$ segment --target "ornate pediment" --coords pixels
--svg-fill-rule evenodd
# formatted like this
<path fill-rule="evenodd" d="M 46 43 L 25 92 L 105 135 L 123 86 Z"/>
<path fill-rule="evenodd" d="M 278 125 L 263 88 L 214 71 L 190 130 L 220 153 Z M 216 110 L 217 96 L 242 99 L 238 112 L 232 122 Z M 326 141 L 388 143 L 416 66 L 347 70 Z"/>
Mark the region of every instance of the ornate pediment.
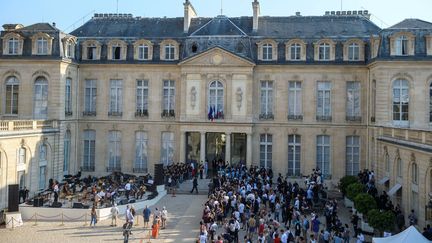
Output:
<path fill-rule="evenodd" d="M 184 66 L 213 66 L 217 67 L 222 66 L 255 66 L 255 63 L 252 61 L 225 50 L 219 47 L 215 47 L 194 56 L 190 57 L 179 63 L 179 65 Z"/>

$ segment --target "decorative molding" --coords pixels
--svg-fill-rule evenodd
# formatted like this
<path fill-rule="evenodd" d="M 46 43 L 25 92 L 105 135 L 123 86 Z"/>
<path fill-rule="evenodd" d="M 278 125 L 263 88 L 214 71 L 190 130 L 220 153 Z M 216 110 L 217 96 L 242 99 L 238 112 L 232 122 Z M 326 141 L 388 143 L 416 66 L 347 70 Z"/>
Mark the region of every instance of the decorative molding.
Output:
<path fill-rule="evenodd" d="M 112 128 L 113 130 L 117 130 L 118 128 L 118 124 L 114 123 L 113 125 L 112 123 Z"/>
<path fill-rule="evenodd" d="M 71 129 L 71 125 L 69 124 L 67 124 L 66 127 L 67 130 L 70 130 Z"/>
<path fill-rule="evenodd" d="M 396 150 L 396 158 L 400 158 L 400 152 L 398 147 Z"/>
<path fill-rule="evenodd" d="M 236 94 L 236 99 L 238 111 L 240 111 L 242 104 L 243 96 L 243 92 L 241 88 L 242 87 L 237 87 Z"/>
<path fill-rule="evenodd" d="M 411 162 L 415 162 L 416 161 L 416 157 L 414 153 L 411 153 L 411 154 L 410 158 Z"/>
<path fill-rule="evenodd" d="M 26 144 L 25 140 L 23 139 L 21 139 L 20 143 L 21 147 L 24 147 Z"/>
<path fill-rule="evenodd" d="M 357 135 L 357 129 L 354 129 L 353 131 L 353 135 Z"/>
<path fill-rule="evenodd" d="M 267 127 L 263 129 L 265 133 L 268 133 L 269 129 L 268 127 Z"/>
<path fill-rule="evenodd" d="M 190 100 L 192 109 L 195 109 L 196 103 L 196 99 L 197 91 L 195 86 L 192 86 L 191 90 L 190 91 Z"/>
<path fill-rule="evenodd" d="M 91 124 L 89 123 L 87 123 L 86 126 L 87 129 L 91 129 Z"/>
<path fill-rule="evenodd" d="M 50 78 L 50 76 L 48 72 L 41 70 L 37 70 L 39 71 L 34 72 L 32 76 L 32 77 L 36 77 L 43 76 L 47 78 Z"/>
<path fill-rule="evenodd" d="M 327 129 L 326 128 L 322 128 L 321 130 L 323 134 L 327 134 Z"/>
<path fill-rule="evenodd" d="M 297 134 L 298 130 L 298 128 L 292 128 L 291 131 L 292 134 Z"/>
<path fill-rule="evenodd" d="M 429 167 L 432 167 L 432 156 L 429 160 Z"/>
<path fill-rule="evenodd" d="M 167 125 L 165 126 L 166 130 L 167 131 L 171 131 L 171 127 L 173 127 L 171 125 Z"/>

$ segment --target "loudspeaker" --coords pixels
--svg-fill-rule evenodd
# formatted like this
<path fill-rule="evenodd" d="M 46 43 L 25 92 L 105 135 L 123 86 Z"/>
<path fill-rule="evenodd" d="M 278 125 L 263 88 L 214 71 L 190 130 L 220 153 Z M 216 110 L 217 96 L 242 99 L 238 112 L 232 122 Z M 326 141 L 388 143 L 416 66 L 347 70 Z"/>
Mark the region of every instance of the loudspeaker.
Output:
<path fill-rule="evenodd" d="M 8 186 L 8 212 L 18 212 L 19 208 L 18 206 L 19 204 L 19 185 L 17 184 L 13 184 Z"/>
<path fill-rule="evenodd" d="M 128 204 L 128 200 L 126 199 L 122 199 L 121 201 L 120 199 L 119 205 L 124 205 Z"/>
<path fill-rule="evenodd" d="M 84 208 L 84 205 L 82 203 L 76 202 L 74 203 L 73 204 L 73 208 Z"/>
<path fill-rule="evenodd" d="M 34 198 L 33 202 L 33 206 L 36 207 L 42 207 L 43 205 L 44 200 L 43 199 L 42 197 L 38 198 Z"/>
<path fill-rule="evenodd" d="M 154 164 L 154 185 L 163 185 L 164 183 L 164 173 L 163 164 Z"/>
<path fill-rule="evenodd" d="M 131 199 L 130 201 L 129 199 L 129 203 L 135 203 L 137 201 L 135 199 Z"/>
<path fill-rule="evenodd" d="M 60 202 L 53 202 L 51 206 L 51 207 L 56 208 L 61 208 L 62 207 L 62 203 Z"/>

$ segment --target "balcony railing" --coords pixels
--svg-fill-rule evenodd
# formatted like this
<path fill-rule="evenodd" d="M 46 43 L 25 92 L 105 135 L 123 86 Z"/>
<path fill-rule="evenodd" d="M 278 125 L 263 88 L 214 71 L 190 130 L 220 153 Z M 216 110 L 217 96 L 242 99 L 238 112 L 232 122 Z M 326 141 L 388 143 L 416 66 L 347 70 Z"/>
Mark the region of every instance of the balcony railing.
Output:
<path fill-rule="evenodd" d="M 161 117 L 164 118 L 174 118 L 175 116 L 175 111 L 173 110 L 163 110 L 161 114 Z"/>
<path fill-rule="evenodd" d="M 71 111 L 66 111 L 65 114 L 65 116 L 69 117 L 67 116 L 72 116 L 73 114 L 73 112 Z"/>
<path fill-rule="evenodd" d="M 303 115 L 288 115 L 288 120 L 293 121 L 302 121 L 303 119 Z"/>
<path fill-rule="evenodd" d="M 84 111 L 83 114 L 83 116 L 96 116 L 96 111 Z"/>
<path fill-rule="evenodd" d="M 95 166 L 93 165 L 85 165 L 87 166 L 82 166 L 80 167 L 81 171 L 86 172 L 94 172 L 95 170 Z"/>
<path fill-rule="evenodd" d="M 108 113 L 108 117 L 109 116 L 121 117 L 123 114 L 122 112 L 114 111 L 109 111 Z"/>
<path fill-rule="evenodd" d="M 316 120 L 318 121 L 325 122 L 331 122 L 332 120 L 332 116 L 316 116 Z"/>
<path fill-rule="evenodd" d="M 0 121 L 0 131 L 21 131 L 30 130 L 47 129 L 51 129 L 58 128 L 58 122 L 55 120 L 19 120 L 11 121 L 7 120 L 9 121 Z"/>
<path fill-rule="evenodd" d="M 346 116 L 346 121 L 351 122 L 360 122 L 362 121 L 362 117 L 360 116 Z"/>
<path fill-rule="evenodd" d="M 109 172 L 119 172 L 121 171 L 121 167 L 119 166 L 108 166 L 107 168 L 106 166 L 106 171 Z"/>
<path fill-rule="evenodd" d="M 133 168 L 133 172 L 136 173 L 147 173 L 148 169 L 147 171 L 147 168 Z"/>
<path fill-rule="evenodd" d="M 259 116 L 260 121 L 261 120 L 274 120 L 274 114 L 270 113 L 265 114 L 265 113 L 261 114 Z"/>
<path fill-rule="evenodd" d="M 135 117 L 148 117 L 148 110 L 137 110 L 135 113 Z"/>

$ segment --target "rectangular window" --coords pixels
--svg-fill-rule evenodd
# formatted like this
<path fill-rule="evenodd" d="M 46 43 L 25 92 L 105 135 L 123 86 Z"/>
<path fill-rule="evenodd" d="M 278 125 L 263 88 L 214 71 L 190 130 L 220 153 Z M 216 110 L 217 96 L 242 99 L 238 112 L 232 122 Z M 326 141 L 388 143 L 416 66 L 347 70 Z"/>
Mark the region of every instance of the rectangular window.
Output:
<path fill-rule="evenodd" d="M 396 39 L 395 44 L 396 55 L 408 55 L 408 38 L 405 36 L 401 36 Z"/>
<path fill-rule="evenodd" d="M 317 166 L 321 171 L 322 175 L 326 178 L 327 178 L 331 175 L 330 170 L 330 136 L 326 135 L 319 135 L 318 134 L 317 139 L 316 160 Z"/>
<path fill-rule="evenodd" d="M 40 190 L 45 189 L 46 189 L 46 173 L 47 167 L 45 166 L 40 166 L 39 169 L 39 188 Z"/>
<path fill-rule="evenodd" d="M 351 61 L 358 61 L 359 59 L 360 48 L 358 44 L 357 43 L 353 43 L 349 45 L 348 50 L 348 59 Z"/>
<path fill-rule="evenodd" d="M 172 80 L 164 80 L 163 83 L 163 109 L 162 116 L 165 117 L 174 117 L 175 115 L 175 82 Z"/>
<path fill-rule="evenodd" d="M 17 115 L 18 113 L 18 106 L 19 88 L 19 84 L 18 80 L 14 77 L 10 77 L 6 82 L 6 102 L 5 113 L 9 115 Z"/>
<path fill-rule="evenodd" d="M 301 45 L 299 44 L 292 44 L 290 48 L 291 60 L 300 60 L 301 58 Z"/>
<path fill-rule="evenodd" d="M 145 132 L 136 132 L 135 155 L 135 157 L 134 172 L 141 173 L 145 173 L 147 172 L 148 154 L 148 140 L 147 133 Z"/>
<path fill-rule="evenodd" d="M 301 120 L 303 119 L 302 112 L 302 83 L 299 81 L 289 81 L 288 88 L 288 119 L 291 120 Z"/>
<path fill-rule="evenodd" d="M 299 135 L 289 135 L 288 138 L 288 176 L 301 176 L 300 172 L 301 152 L 301 136 Z"/>
<path fill-rule="evenodd" d="M 72 115 L 72 105 L 71 88 L 71 79 L 67 78 L 66 80 L 65 87 L 65 115 L 68 116 Z"/>
<path fill-rule="evenodd" d="M 263 60 L 272 60 L 273 58 L 273 46 L 270 44 L 264 44 L 262 48 L 263 56 Z"/>
<path fill-rule="evenodd" d="M 331 82 L 329 81 L 321 81 L 317 82 L 317 112 L 316 110 L 317 121 L 331 121 L 332 117 L 331 104 Z"/>
<path fill-rule="evenodd" d="M 109 134 L 108 141 L 109 139 L 108 155 L 108 159 L 109 159 L 108 163 L 108 167 L 107 171 L 121 171 L 121 132 L 119 131 L 110 131 Z"/>
<path fill-rule="evenodd" d="M 25 181 L 25 172 L 23 169 L 22 171 L 18 171 L 17 174 L 17 179 L 19 184 L 19 188 L 22 189 L 26 186 Z"/>
<path fill-rule="evenodd" d="M 358 136 L 347 136 L 346 139 L 346 175 L 352 175 L 356 176 L 359 172 L 360 168 L 360 137 Z"/>
<path fill-rule="evenodd" d="M 162 140 L 161 159 L 161 163 L 165 166 L 170 165 L 173 163 L 174 159 L 174 133 L 172 132 L 163 132 L 162 135 Z"/>
<path fill-rule="evenodd" d="M 37 41 L 37 54 L 45 55 L 48 54 L 48 43 L 47 39 L 43 38 L 38 38 Z"/>
<path fill-rule="evenodd" d="M 90 60 L 95 60 L 96 58 L 96 47 L 94 46 L 89 46 L 91 47 L 87 47 L 87 59 Z"/>
<path fill-rule="evenodd" d="M 140 45 L 138 48 L 139 53 L 138 54 L 138 59 L 143 60 L 148 60 L 149 58 L 149 46 L 145 45 Z"/>
<path fill-rule="evenodd" d="M 122 80 L 110 80 L 110 106 L 109 115 L 112 116 L 121 116 L 122 114 Z"/>
<path fill-rule="evenodd" d="M 9 47 L 8 54 L 13 55 L 17 55 L 18 53 L 18 49 L 19 43 L 18 39 L 12 38 L 8 40 Z"/>
<path fill-rule="evenodd" d="M 264 168 L 272 168 L 272 135 L 270 134 L 261 134 L 260 137 L 260 166 Z"/>
<path fill-rule="evenodd" d="M 169 44 L 165 46 L 165 60 L 174 60 L 175 58 L 175 49 L 174 45 L 170 44 Z"/>
<path fill-rule="evenodd" d="M 82 171 L 94 171 L 95 169 L 95 146 L 96 132 L 93 130 L 85 130 L 83 134 L 84 141 L 83 142 L 83 156 Z"/>
<path fill-rule="evenodd" d="M 319 49 L 319 60 L 330 60 L 330 45 L 325 43 L 324 44 L 320 44 Z"/>
<path fill-rule="evenodd" d="M 115 60 L 120 60 L 121 56 L 121 47 L 119 46 L 113 46 L 112 49 L 112 59 Z"/>
<path fill-rule="evenodd" d="M 356 81 L 348 81 L 347 84 L 346 88 L 347 92 L 346 107 L 346 120 L 349 121 L 361 121 L 361 91 L 361 87 L 360 82 Z"/>
<path fill-rule="evenodd" d="M 64 156 L 63 171 L 65 174 L 68 173 L 69 169 L 70 159 L 71 141 L 71 134 L 69 130 L 67 130 L 64 137 Z"/>
<path fill-rule="evenodd" d="M 73 58 L 74 56 L 74 45 L 69 41 L 68 43 L 67 41 L 66 54 L 65 56 L 68 58 Z"/>
<path fill-rule="evenodd" d="M 96 115 L 96 95 L 97 93 L 96 80 L 86 80 L 85 83 L 85 100 L 84 115 Z"/>
<path fill-rule="evenodd" d="M 42 78 L 40 78 L 35 81 L 34 90 L 34 119 L 46 119 L 48 115 L 48 81 Z"/>
<path fill-rule="evenodd" d="M 137 80 L 136 93 L 136 111 L 135 115 L 138 116 L 148 116 L 148 91 L 149 93 L 148 86 L 148 80 Z"/>
<path fill-rule="evenodd" d="M 18 164 L 25 164 L 26 160 L 26 149 L 22 147 L 20 147 L 19 150 L 18 154 L 19 154 Z"/>
<path fill-rule="evenodd" d="M 274 118 L 273 111 L 273 81 L 261 81 L 261 108 L 260 119 L 272 119 Z"/>

